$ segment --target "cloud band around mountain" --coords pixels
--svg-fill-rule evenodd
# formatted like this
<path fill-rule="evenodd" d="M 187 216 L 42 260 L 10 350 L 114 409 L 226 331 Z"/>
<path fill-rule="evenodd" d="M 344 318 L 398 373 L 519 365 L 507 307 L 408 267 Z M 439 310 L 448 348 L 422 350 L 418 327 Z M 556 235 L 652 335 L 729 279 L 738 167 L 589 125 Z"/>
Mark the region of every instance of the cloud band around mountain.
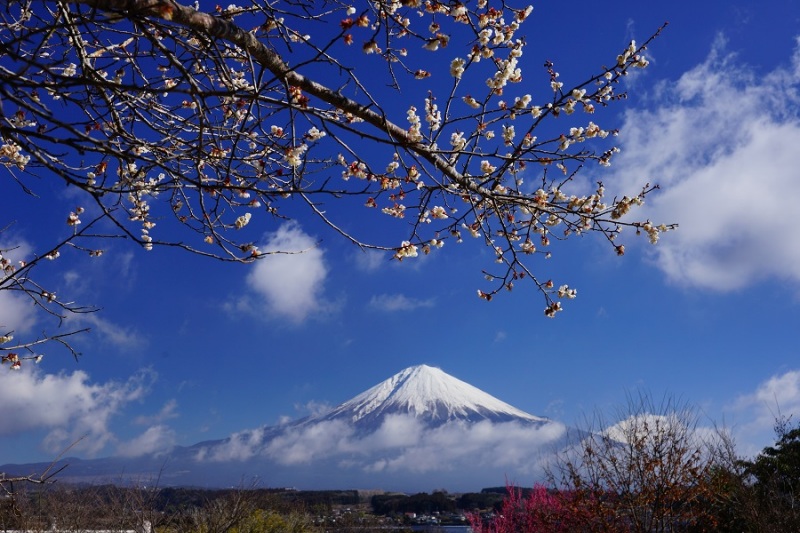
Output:
<path fill-rule="evenodd" d="M 352 425 L 339 419 L 286 428 L 274 436 L 264 429 L 239 432 L 222 443 L 203 448 L 196 456 L 196 460 L 217 462 L 258 458 L 272 461 L 283 466 L 313 465 L 320 467 L 325 464 L 375 473 L 404 471 L 422 474 L 455 470 L 461 468 L 491 467 L 497 469 L 509 468 L 530 473 L 538 467 L 540 459 L 565 437 L 566 427 L 557 421 L 533 425 L 516 422 L 495 423 L 486 421 L 471 424 L 459 421 L 446 423 L 436 427 L 427 427 L 415 417 L 407 415 L 388 415 L 375 432 L 360 435 Z"/>

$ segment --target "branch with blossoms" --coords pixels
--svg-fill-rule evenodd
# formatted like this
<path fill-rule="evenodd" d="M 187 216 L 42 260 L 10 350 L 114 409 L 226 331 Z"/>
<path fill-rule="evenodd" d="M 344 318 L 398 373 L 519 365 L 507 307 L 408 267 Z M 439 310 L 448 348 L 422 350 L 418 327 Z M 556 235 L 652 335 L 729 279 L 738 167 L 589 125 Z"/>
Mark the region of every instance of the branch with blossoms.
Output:
<path fill-rule="evenodd" d="M 576 297 L 576 289 L 537 277 L 534 259 L 550 257 L 554 243 L 584 233 L 600 233 L 620 256 L 625 248 L 616 239 L 625 226 L 647 234 L 652 243 L 674 226 L 630 219 L 628 213 L 658 187 L 648 185 L 628 196 L 608 198 L 602 183 L 585 192 L 574 177 L 589 166 L 607 167 L 617 150 L 609 142 L 616 132 L 599 126 L 594 117 L 605 107 L 624 99 L 617 87 L 628 72 L 648 66 L 644 51 L 661 30 L 641 45 L 631 42 L 605 66 L 572 87 L 565 87 L 553 62 L 545 61 L 542 87 L 531 94 L 516 89 L 523 80 L 520 59 L 527 48 L 521 31 L 533 8 L 483 0 L 472 3 L 409 0 L 354 3 L 320 0 L 300 5 L 255 0 L 206 12 L 169 0 L 10 0 L 0 15 L 0 28 L 12 37 L 0 43 L 0 97 L 2 101 L 0 160 L 13 180 L 35 195 L 35 178 L 60 179 L 81 192 L 102 234 L 80 233 L 71 243 L 91 250 L 101 235 L 129 239 L 148 251 L 164 245 L 227 261 L 250 262 L 266 255 L 253 240 L 252 224 L 286 218 L 286 200 L 299 199 L 310 213 L 359 247 L 384 251 L 403 261 L 473 237 L 493 251 L 495 267 L 480 269 L 491 285 L 477 293 L 486 300 L 528 279 L 545 298 L 545 315 L 556 316 L 562 300 Z M 364 237 L 345 223 L 353 206 L 365 206 L 364 219 L 399 218 L 396 233 L 385 240 Z"/>
<path fill-rule="evenodd" d="M 82 305 L 62 299 L 55 291 L 40 284 L 34 275 L 36 267 L 44 263 L 56 262 L 62 256 L 62 251 L 82 253 L 90 257 L 100 257 L 103 253 L 103 249 L 89 249 L 79 243 L 91 239 L 102 241 L 115 238 L 113 234 L 96 234 L 93 228 L 103 217 L 97 217 L 82 226 L 81 216 L 84 212 L 83 208 L 77 208 L 66 216 L 65 224 L 71 232 L 44 253 L 22 258 L 11 258 L 19 253 L 14 248 L 0 249 L 0 291 L 22 295 L 46 316 L 50 317 L 58 327 L 70 316 L 97 312 L 96 308 Z M 56 334 L 48 334 L 45 330 L 38 336 L 16 339 L 14 330 L 0 330 L 0 364 L 8 364 L 11 370 L 20 370 L 24 361 L 40 362 L 45 355 L 38 349 L 44 344 L 56 344 L 62 346 L 77 360 L 80 354 L 70 342 L 71 337 L 89 331 L 89 328 L 79 328 Z M 10 229 L 6 227 L 0 234 Z"/>

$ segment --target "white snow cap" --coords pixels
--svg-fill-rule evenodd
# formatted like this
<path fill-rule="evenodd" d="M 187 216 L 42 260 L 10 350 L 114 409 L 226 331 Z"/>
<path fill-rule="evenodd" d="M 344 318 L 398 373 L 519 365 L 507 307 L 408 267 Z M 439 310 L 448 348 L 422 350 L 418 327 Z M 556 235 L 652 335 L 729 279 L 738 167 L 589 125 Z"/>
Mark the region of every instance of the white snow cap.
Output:
<path fill-rule="evenodd" d="M 408 414 L 427 419 L 433 422 L 444 422 L 449 420 L 464 419 L 472 421 L 483 420 L 519 420 L 529 422 L 548 422 L 546 418 L 534 416 L 510 405 L 469 384 L 454 377 L 437 368 L 426 365 L 417 365 L 404 370 L 342 404 L 320 418 L 348 418 L 353 422 L 388 414 Z"/>

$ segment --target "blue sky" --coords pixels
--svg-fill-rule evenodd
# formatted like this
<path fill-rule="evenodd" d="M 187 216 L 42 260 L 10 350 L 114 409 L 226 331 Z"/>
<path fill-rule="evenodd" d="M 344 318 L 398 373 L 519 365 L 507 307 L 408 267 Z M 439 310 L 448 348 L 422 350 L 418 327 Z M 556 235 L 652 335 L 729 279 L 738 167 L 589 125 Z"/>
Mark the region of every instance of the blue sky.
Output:
<path fill-rule="evenodd" d="M 541 297 L 531 289 L 503 295 L 488 303 L 476 298 L 488 252 L 472 242 L 402 264 L 358 250 L 310 218 L 258 227 L 262 248 L 312 249 L 305 254 L 271 257 L 251 266 L 227 264 L 162 249 L 147 253 L 126 242 L 112 242 L 101 259 L 63 256 L 56 267 L 41 271 L 60 292 L 103 309 L 68 323 L 92 327 L 92 332 L 74 341 L 83 354 L 78 363 L 56 348 L 44 349 L 45 360 L 18 373 L 0 372 L 0 463 L 48 460 L 82 435 L 86 436 L 71 452 L 84 457 L 159 451 L 301 416 L 343 401 L 410 365 L 431 364 L 525 411 L 571 424 L 625 402 L 626 393 L 642 389 L 658 397 L 669 394 L 699 407 L 706 422 L 730 426 L 744 455 L 771 443 L 774 414 L 800 417 L 800 359 L 797 348 L 800 235 L 796 230 L 800 193 L 800 6 L 789 0 L 757 3 L 731 1 L 648 3 L 539 2 L 527 24 L 523 71 L 539 74 L 545 58 L 555 62 L 565 81 L 575 81 L 612 59 L 630 39 L 644 40 L 667 19 L 671 25 L 650 49 L 651 67 L 627 80 L 629 100 L 603 115 L 603 125 L 619 127 L 620 154 L 602 178 L 609 190 L 635 191 L 648 180 L 663 187 L 644 208 L 647 217 L 681 225 L 654 246 L 627 235 L 625 258 L 617 258 L 605 242 L 589 237 L 565 242 L 539 271 L 578 288 L 578 297 L 554 320 L 543 317 Z M 75 198 L 57 182 L 41 182 L 40 199 L 28 198 L 6 182 L 0 204 L 4 220 L 17 222 L 1 236 L 22 254 L 48 246 L 50 222 L 74 208 Z M 0 321 L 24 334 L 44 327 L 30 307 L 0 293 Z M 397 228 L 361 213 L 348 222 L 390 232 Z"/>

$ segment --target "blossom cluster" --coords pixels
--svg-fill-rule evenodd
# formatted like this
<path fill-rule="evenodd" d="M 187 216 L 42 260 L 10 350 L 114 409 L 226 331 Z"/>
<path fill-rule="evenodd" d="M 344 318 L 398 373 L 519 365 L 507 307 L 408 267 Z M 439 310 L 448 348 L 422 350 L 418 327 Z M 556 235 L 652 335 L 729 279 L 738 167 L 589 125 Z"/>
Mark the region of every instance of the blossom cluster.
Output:
<path fill-rule="evenodd" d="M 0 356 L 0 363 L 5 364 L 10 364 L 10 370 L 19 370 L 21 367 L 21 360 L 17 353 L 11 352 Z"/>
<path fill-rule="evenodd" d="M 30 162 L 30 156 L 23 154 L 19 145 L 13 142 L 8 142 L 0 145 L 0 163 L 3 163 L 7 165 L 14 165 L 20 170 L 25 170 L 26 165 Z"/>
<path fill-rule="evenodd" d="M 549 257 L 554 243 L 568 236 L 594 231 L 614 242 L 623 227 L 633 227 L 654 242 L 671 226 L 628 219 L 628 212 L 643 201 L 645 193 L 609 200 L 602 189 L 582 192 L 572 177 L 587 161 L 607 166 L 617 150 L 603 141 L 615 133 L 601 125 L 600 109 L 621 98 L 615 90 L 628 69 L 648 66 L 641 47 L 631 42 L 609 67 L 570 88 L 549 61 L 541 80 L 527 71 L 523 90 L 522 56 L 526 42 L 520 31 L 533 8 L 516 9 L 484 0 L 444 3 L 437 0 L 378 0 L 359 7 L 339 4 L 314 17 L 300 17 L 300 7 L 285 6 L 286 16 L 272 16 L 254 7 L 221 6 L 209 15 L 198 10 L 192 20 L 210 24 L 219 20 L 245 31 L 218 36 L 157 10 L 143 17 L 136 36 L 121 26 L 99 22 L 80 12 L 42 12 L 28 21 L 14 21 L 23 55 L 37 60 L 9 59 L 9 72 L 21 72 L 19 97 L 29 102 L 25 110 L 6 110 L 14 134 L 37 127 L 37 142 L 18 145 L 5 138 L 0 143 L 0 164 L 26 171 L 32 163 L 55 172 L 90 196 L 124 236 L 135 236 L 146 251 L 162 242 L 235 261 L 250 261 L 261 254 L 251 240 L 264 213 L 283 218 L 284 199 L 297 197 L 334 230 L 344 233 L 334 216 L 342 210 L 321 208 L 320 197 L 369 207 L 368 215 L 398 218 L 402 234 L 367 243 L 405 261 L 470 236 L 491 251 L 492 270 L 485 273 L 498 289 L 479 292 L 484 300 L 524 278 L 535 280 L 528 262 Z M 578 295 L 575 289 L 534 281 L 547 300 L 548 317 L 557 315 L 561 303 Z M 68 214 L 67 224 L 76 235 L 89 225 L 80 209 Z M 435 89 L 421 94 L 418 81 L 436 77 Z M 50 114 L 50 98 L 70 113 Z M 555 130 L 538 130 L 544 120 L 560 118 L 549 123 Z M 190 231 L 186 239 L 169 224 Z M 383 101 L 387 86 L 398 90 Z M 43 256 L 58 259 L 58 249 Z M 0 13 L 0 27 L 10 15 Z"/>

